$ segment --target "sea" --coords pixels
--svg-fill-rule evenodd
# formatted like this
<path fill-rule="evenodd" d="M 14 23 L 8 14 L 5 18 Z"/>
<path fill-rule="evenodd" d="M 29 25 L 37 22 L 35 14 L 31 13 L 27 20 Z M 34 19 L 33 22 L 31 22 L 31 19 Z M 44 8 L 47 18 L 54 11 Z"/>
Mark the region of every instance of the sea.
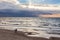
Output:
<path fill-rule="evenodd" d="M 22 26 L 35 26 L 37 27 L 42 25 L 44 27 L 44 26 L 52 26 L 52 27 L 55 26 L 55 27 L 60 27 L 60 18 L 41 18 L 41 17 L 0 17 L 0 25 L 4 24 L 4 25 L 20 25 L 20 26 L 22 25 Z M 20 24 L 21 24 L 21 25 Z"/>
<path fill-rule="evenodd" d="M 37 33 L 39 33 L 41 35 L 35 34 L 38 35 L 37 37 L 50 38 L 50 37 L 60 37 L 60 18 L 41 18 L 41 17 L 0 17 L 0 29 L 8 29 L 9 30 L 21 29 L 22 27 L 23 31 L 25 31 L 24 28 L 27 28 L 27 32 L 30 29 L 34 30 L 34 31 L 37 31 Z M 42 31 L 41 33 L 40 31 Z M 34 35 L 32 35 L 33 37 Z M 19 31 L 20 31 L 20 30 Z M 39 32 L 40 32 L 40 33 Z"/>
<path fill-rule="evenodd" d="M 60 27 L 60 18 L 48 18 L 47 21 L 51 22 L 52 26 L 55 26 Z"/>

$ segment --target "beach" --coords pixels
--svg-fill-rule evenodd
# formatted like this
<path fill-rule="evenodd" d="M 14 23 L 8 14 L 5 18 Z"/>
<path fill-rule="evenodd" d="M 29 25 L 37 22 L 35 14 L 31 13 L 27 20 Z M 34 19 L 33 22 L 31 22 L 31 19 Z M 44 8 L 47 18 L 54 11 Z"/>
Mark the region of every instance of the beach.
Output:
<path fill-rule="evenodd" d="M 60 18 L 54 18 L 54 19 L 51 18 L 51 19 L 49 18 L 48 19 L 35 18 L 35 17 L 2 17 L 0 19 L 1 22 L 0 22 L 0 40 L 60 40 L 60 38 L 49 38 L 49 39 L 45 38 L 45 35 L 44 38 L 43 37 L 36 37 L 36 36 L 35 37 L 29 37 L 25 35 L 23 32 L 21 32 L 18 30 L 18 32 L 16 34 L 14 31 L 17 28 L 20 29 L 20 28 L 29 28 L 29 29 L 32 28 L 32 29 L 37 29 L 37 28 L 41 30 L 47 31 L 48 29 L 51 26 L 53 30 L 54 29 L 54 30 L 57 30 L 57 29 L 54 29 L 56 26 L 59 29 L 57 32 L 58 33 L 60 32 L 59 30 L 60 30 L 59 24 L 60 24 Z M 48 20 L 47 22 L 46 20 Z M 55 35 L 53 35 L 55 37 Z M 37 20 L 39 20 L 37 21 Z M 40 26 L 42 26 L 40 27 Z M 56 19 L 57 19 L 57 20 Z M 48 24 L 48 25 L 47 25 Z M 52 25 L 52 26 L 51 25 Z M 47 28 L 47 29 L 46 28 Z M 59 31 L 59 32 L 58 32 Z M 56 33 L 56 32 L 55 32 Z M 44 33 L 43 33 L 44 34 Z M 51 35 L 52 36 L 52 35 Z M 47 37 L 48 37 L 48 36 Z"/>
<path fill-rule="evenodd" d="M 24 33 L 18 32 L 16 33 L 13 31 L 2 29 L 0 29 L 0 40 L 48 40 L 44 38 L 38 38 L 28 37 L 23 34 Z"/>
<path fill-rule="evenodd" d="M 34 37 L 28 37 L 25 35 L 24 34 L 24 33 L 18 31 L 16 34 L 14 31 L 4 29 L 0 29 L 0 40 L 60 40 L 60 38 L 52 38 L 48 39 L 42 38 L 38 37 L 40 38 Z"/>

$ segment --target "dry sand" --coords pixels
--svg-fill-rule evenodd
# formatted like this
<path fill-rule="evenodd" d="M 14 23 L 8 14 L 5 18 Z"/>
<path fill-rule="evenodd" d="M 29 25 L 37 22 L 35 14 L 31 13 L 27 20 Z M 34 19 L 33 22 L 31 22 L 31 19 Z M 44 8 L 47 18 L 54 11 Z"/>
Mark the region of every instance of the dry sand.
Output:
<path fill-rule="evenodd" d="M 60 40 L 60 38 L 51 38 L 49 39 L 41 38 L 29 37 L 25 36 L 24 33 L 20 32 L 14 33 L 16 32 L 8 30 L 0 29 L 0 40 Z"/>

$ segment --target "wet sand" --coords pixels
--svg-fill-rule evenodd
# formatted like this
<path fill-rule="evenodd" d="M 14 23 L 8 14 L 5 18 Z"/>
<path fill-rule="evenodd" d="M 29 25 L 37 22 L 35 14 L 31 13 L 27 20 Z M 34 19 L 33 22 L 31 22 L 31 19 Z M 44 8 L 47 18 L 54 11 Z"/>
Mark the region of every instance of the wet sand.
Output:
<path fill-rule="evenodd" d="M 31 37 L 27 37 L 27 36 L 23 34 L 25 33 L 20 32 L 14 33 L 16 32 L 8 30 L 2 29 L 0 29 L 0 40 L 60 40 L 60 38 L 52 38 L 48 39 L 42 38 Z"/>

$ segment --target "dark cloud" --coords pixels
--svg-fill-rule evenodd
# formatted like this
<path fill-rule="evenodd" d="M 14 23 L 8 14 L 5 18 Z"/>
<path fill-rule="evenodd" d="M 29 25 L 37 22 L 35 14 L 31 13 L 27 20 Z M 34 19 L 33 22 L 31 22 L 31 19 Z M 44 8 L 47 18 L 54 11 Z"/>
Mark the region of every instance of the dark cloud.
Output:
<path fill-rule="evenodd" d="M 55 13 L 58 12 L 60 11 L 49 11 L 45 10 L 47 11 L 39 10 L 33 10 L 35 11 L 29 10 L 20 10 L 8 9 L 3 9 L 5 10 L 0 10 L 0 17 L 38 17 L 38 15 L 43 14 L 51 14 L 55 12 Z"/>

